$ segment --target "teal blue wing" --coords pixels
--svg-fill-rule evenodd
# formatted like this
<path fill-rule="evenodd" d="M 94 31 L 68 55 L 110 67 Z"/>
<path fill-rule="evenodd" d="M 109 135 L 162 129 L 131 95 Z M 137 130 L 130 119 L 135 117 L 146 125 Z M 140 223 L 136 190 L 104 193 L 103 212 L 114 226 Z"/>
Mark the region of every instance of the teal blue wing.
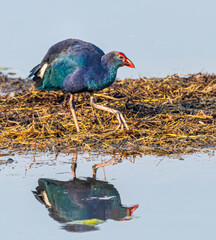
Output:
<path fill-rule="evenodd" d="M 54 45 L 50 48 L 40 64 L 34 67 L 31 71 L 29 77 L 33 77 L 33 79 L 36 83 L 36 87 L 41 90 L 57 90 L 61 89 L 64 80 L 66 76 L 74 72 L 78 68 L 82 66 L 90 67 L 90 66 L 94 65 L 99 62 L 101 58 L 104 54 L 102 50 L 90 43 L 75 39 L 68 39 L 58 43 Z"/>
<path fill-rule="evenodd" d="M 41 86 L 38 86 L 38 89 L 43 90 L 60 90 L 62 86 L 62 84 L 66 76 L 74 72 L 78 67 L 83 66 L 84 62 L 82 59 L 69 53 L 65 53 L 63 52 L 52 62 L 50 64 L 47 68 L 44 74 L 43 79 Z"/>

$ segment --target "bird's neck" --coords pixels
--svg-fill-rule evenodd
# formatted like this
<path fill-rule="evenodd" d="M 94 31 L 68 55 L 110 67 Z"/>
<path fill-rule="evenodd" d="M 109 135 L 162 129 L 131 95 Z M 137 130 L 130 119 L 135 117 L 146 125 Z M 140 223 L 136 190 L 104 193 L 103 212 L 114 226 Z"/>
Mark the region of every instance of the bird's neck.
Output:
<path fill-rule="evenodd" d="M 115 80 L 116 79 L 117 71 L 117 67 L 116 67 L 112 65 L 108 66 L 107 65 L 104 69 L 103 76 L 103 82 L 105 86 L 106 87 L 110 86 Z"/>
<path fill-rule="evenodd" d="M 88 82 L 88 89 L 91 91 L 98 91 L 110 86 L 115 80 L 116 79 L 117 71 L 118 67 L 117 67 L 113 64 L 111 64 L 108 58 L 104 55 L 101 60 L 101 64 L 99 70 L 97 68 L 98 73 L 97 77 L 91 77 Z"/>
<path fill-rule="evenodd" d="M 116 78 L 117 72 L 117 67 L 113 66 L 109 66 L 109 67 L 105 69 L 104 74 L 104 78 L 110 78 L 108 79 L 115 78 Z"/>
<path fill-rule="evenodd" d="M 105 88 L 110 86 L 115 80 L 116 79 L 117 69 L 113 68 L 103 68 L 103 71 L 96 77 L 91 77 L 88 81 L 88 90 L 91 91 L 99 91 Z"/>
<path fill-rule="evenodd" d="M 108 80 L 106 81 L 111 81 L 112 84 L 115 79 L 117 74 L 118 65 L 117 67 L 111 60 L 109 54 L 107 54 L 103 56 L 101 60 L 101 64 L 104 71 L 103 72 L 104 76 L 103 78 Z"/>

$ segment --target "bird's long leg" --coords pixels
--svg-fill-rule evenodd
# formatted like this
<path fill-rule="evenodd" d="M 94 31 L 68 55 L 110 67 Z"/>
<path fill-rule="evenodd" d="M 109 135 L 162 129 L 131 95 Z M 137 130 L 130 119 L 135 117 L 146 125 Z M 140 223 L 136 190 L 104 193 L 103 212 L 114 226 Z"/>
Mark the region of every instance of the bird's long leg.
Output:
<path fill-rule="evenodd" d="M 90 93 L 90 104 L 94 107 L 98 109 L 110 112 L 116 115 L 117 119 L 119 123 L 118 128 L 117 126 L 117 130 L 120 126 L 123 129 L 124 126 L 128 131 L 129 129 L 129 128 L 121 112 L 115 109 L 114 109 L 107 107 L 96 104 L 94 100 L 94 94 L 92 93 Z"/>
<path fill-rule="evenodd" d="M 72 161 L 71 170 L 72 170 L 73 178 L 76 178 L 76 174 L 77 162 L 77 153 L 74 153 Z"/>
<path fill-rule="evenodd" d="M 119 162 L 118 160 L 109 160 L 109 161 L 98 164 L 94 164 L 96 165 L 92 166 L 93 178 L 96 179 L 96 177 L 97 169 L 103 167 L 110 165 L 113 165 Z"/>
<path fill-rule="evenodd" d="M 74 103 L 73 99 L 74 101 L 74 95 L 72 94 L 70 94 L 69 104 L 71 112 L 73 116 L 74 124 L 75 122 L 76 129 L 79 134 L 80 130 L 77 119 L 75 111 Z"/>

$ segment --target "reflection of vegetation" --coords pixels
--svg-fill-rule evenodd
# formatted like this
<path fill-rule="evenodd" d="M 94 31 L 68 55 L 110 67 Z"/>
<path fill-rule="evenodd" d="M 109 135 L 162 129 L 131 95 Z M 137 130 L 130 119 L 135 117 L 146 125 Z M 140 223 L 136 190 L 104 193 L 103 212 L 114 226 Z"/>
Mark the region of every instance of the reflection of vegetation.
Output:
<path fill-rule="evenodd" d="M 143 154 L 159 154 L 161 155 L 173 153 L 190 152 L 203 147 L 215 146 L 216 140 L 216 75 L 198 74 L 183 77 L 175 75 L 162 79 L 150 79 L 142 78 L 134 80 L 130 79 L 118 81 L 110 87 L 95 95 L 98 96 L 97 102 L 106 106 L 116 106 L 125 115 L 130 128 L 129 133 L 121 130 L 116 131 L 116 118 L 111 114 L 93 109 L 89 106 L 89 100 L 85 94 L 77 95 L 76 106 L 76 111 L 81 130 L 81 133 L 77 134 L 67 102 L 63 93 L 59 92 L 44 92 L 36 91 L 32 88 L 29 90 L 25 90 L 26 86 L 20 79 L 17 84 L 17 90 L 24 89 L 22 93 L 16 93 L 14 97 L 8 96 L 0 96 L 0 139 L 2 148 L 22 146 L 36 148 L 45 150 L 70 151 L 74 148 L 88 150 L 124 151 Z M 7 83 L 11 80 L 7 78 Z"/>
<path fill-rule="evenodd" d="M 15 161 L 11 158 L 6 159 L 8 160 L 0 160 L 0 165 L 4 164 L 8 165 L 6 164 L 10 164 L 14 162 Z M 0 154 L 0 156 L 1 156 L 1 155 Z"/>
<path fill-rule="evenodd" d="M 102 223 L 108 219 L 119 220 L 128 220 L 132 216 L 132 212 L 139 206 L 135 205 L 131 207 L 126 207 L 122 206 L 120 196 L 118 192 L 113 185 L 106 182 L 97 180 L 93 178 L 88 178 L 85 180 L 74 178 L 74 180 L 64 182 L 50 179 L 39 179 L 38 184 L 39 184 L 34 193 L 37 199 L 48 207 L 50 216 L 54 219 L 62 223 L 68 223 L 63 228 L 69 231 L 88 231 L 97 229 L 95 226 Z"/>
<path fill-rule="evenodd" d="M 10 68 L 4 67 L 0 67 L 0 70 L 8 70 Z"/>

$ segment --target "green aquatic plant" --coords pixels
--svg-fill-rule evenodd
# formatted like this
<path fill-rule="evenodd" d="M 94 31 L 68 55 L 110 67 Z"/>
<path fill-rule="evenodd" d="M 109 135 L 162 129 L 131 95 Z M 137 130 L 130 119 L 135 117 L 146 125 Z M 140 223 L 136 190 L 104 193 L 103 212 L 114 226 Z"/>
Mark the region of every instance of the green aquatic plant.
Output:
<path fill-rule="evenodd" d="M 0 67 L 0 70 L 8 70 L 10 68 L 6 67 Z"/>

